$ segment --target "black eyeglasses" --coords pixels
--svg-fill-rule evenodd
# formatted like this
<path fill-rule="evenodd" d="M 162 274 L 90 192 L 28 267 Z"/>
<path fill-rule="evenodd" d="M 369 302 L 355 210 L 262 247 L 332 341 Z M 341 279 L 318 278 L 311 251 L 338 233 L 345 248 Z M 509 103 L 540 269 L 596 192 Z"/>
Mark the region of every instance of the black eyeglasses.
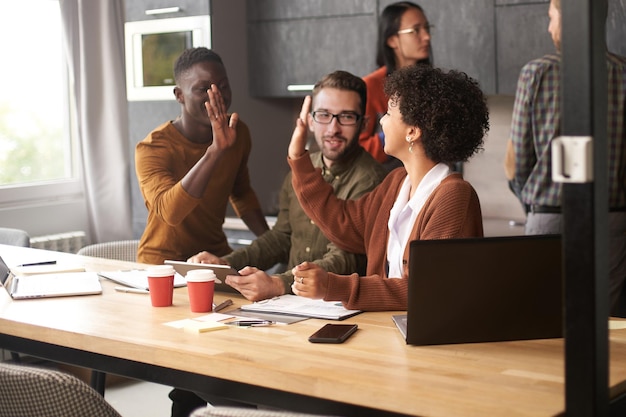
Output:
<path fill-rule="evenodd" d="M 434 28 L 434 26 L 427 23 L 423 25 L 419 24 L 411 28 L 404 29 L 397 32 L 397 34 L 413 34 L 417 35 L 421 32 L 422 28 L 426 33 L 431 34 L 431 33 Z"/>
<path fill-rule="evenodd" d="M 324 111 L 314 111 L 310 113 L 315 121 L 322 124 L 330 124 L 335 117 L 339 124 L 345 126 L 349 126 L 356 125 L 362 116 L 358 114 L 350 112 L 343 112 L 338 114 L 334 114 Z"/>

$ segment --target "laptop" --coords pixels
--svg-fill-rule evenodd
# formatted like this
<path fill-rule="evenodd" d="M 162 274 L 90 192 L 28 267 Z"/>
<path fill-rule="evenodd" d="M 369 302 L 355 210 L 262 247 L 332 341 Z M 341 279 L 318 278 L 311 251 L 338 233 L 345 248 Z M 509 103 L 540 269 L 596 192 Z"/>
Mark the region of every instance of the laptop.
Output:
<path fill-rule="evenodd" d="M 103 292 L 97 273 L 93 272 L 70 272 L 43 274 L 27 275 L 14 275 L 3 259 L 0 256 L 0 283 L 8 292 L 13 299 L 26 299 L 56 297 L 99 294 Z"/>
<path fill-rule="evenodd" d="M 410 249 L 407 315 L 395 315 L 393 319 L 405 338 L 408 345 L 428 345 L 558 338 L 563 336 L 563 297 L 561 237 L 557 235 L 537 235 L 462 239 L 411 241 Z"/>

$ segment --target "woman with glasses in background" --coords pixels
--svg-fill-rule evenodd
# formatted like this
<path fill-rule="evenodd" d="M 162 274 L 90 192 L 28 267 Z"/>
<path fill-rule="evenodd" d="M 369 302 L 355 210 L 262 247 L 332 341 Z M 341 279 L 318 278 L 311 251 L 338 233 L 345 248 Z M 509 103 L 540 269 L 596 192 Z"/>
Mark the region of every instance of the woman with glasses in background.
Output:
<path fill-rule="evenodd" d="M 368 96 L 365 115 L 369 123 L 359 137 L 359 142 L 377 161 L 386 165 L 388 170 L 400 165 L 395 158 L 391 158 L 384 152 L 385 136 L 380 127 L 379 121 L 387 110 L 387 98 L 383 91 L 384 82 L 388 75 L 392 73 L 397 69 L 417 64 L 423 64 L 432 65 L 431 36 L 432 27 L 429 23 L 423 10 L 419 5 L 406 1 L 389 4 L 382 12 L 379 22 L 376 63 L 379 68 L 363 78 L 366 83 Z"/>

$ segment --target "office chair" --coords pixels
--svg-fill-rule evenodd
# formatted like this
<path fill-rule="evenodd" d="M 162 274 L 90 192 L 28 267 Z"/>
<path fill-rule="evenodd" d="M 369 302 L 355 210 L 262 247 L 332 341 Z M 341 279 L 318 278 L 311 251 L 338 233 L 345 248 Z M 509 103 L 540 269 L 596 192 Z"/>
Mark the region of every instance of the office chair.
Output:
<path fill-rule="evenodd" d="M 30 247 L 30 238 L 27 232 L 20 229 L 0 227 L 0 244 L 4 244 L 8 245 L 24 247 Z"/>
<path fill-rule="evenodd" d="M 115 241 L 99 243 L 85 246 L 77 252 L 78 255 L 89 256 L 126 261 L 136 262 L 138 245 L 139 245 L 139 240 L 123 240 L 119 241 Z"/>
<path fill-rule="evenodd" d="M 80 249 L 77 253 L 79 255 L 126 261 L 136 262 L 137 252 L 139 240 L 120 240 L 87 245 Z M 106 374 L 98 371 L 92 370 L 91 377 L 91 386 L 98 392 L 103 395 L 105 390 Z"/>
<path fill-rule="evenodd" d="M 208 406 L 195 410 L 190 417 L 323 417 L 320 415 L 316 415 L 296 412 L 288 411 L 281 411 L 267 410 L 248 408 L 226 407 L 216 407 Z"/>
<path fill-rule="evenodd" d="M 79 379 L 69 374 L 56 370 L 37 367 L 5 363 L 0 363 L 0 417 L 31 417 L 50 416 L 81 417 L 87 416 L 96 417 L 121 417 L 121 415 L 94 390 Z"/>

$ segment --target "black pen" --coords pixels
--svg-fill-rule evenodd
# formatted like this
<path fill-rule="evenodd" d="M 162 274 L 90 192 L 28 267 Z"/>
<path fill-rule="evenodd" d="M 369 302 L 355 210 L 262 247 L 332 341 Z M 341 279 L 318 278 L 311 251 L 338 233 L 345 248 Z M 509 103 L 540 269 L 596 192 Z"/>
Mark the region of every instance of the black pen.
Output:
<path fill-rule="evenodd" d="M 273 321 L 263 320 L 244 320 L 240 321 L 234 321 L 226 323 L 227 325 L 231 325 L 241 327 L 255 327 L 268 326 L 274 324 L 274 322 Z"/>
<path fill-rule="evenodd" d="M 56 260 L 51 260 L 53 261 L 45 261 L 41 262 L 29 263 L 18 265 L 18 267 L 36 266 L 41 265 L 51 265 L 56 264 Z"/>

